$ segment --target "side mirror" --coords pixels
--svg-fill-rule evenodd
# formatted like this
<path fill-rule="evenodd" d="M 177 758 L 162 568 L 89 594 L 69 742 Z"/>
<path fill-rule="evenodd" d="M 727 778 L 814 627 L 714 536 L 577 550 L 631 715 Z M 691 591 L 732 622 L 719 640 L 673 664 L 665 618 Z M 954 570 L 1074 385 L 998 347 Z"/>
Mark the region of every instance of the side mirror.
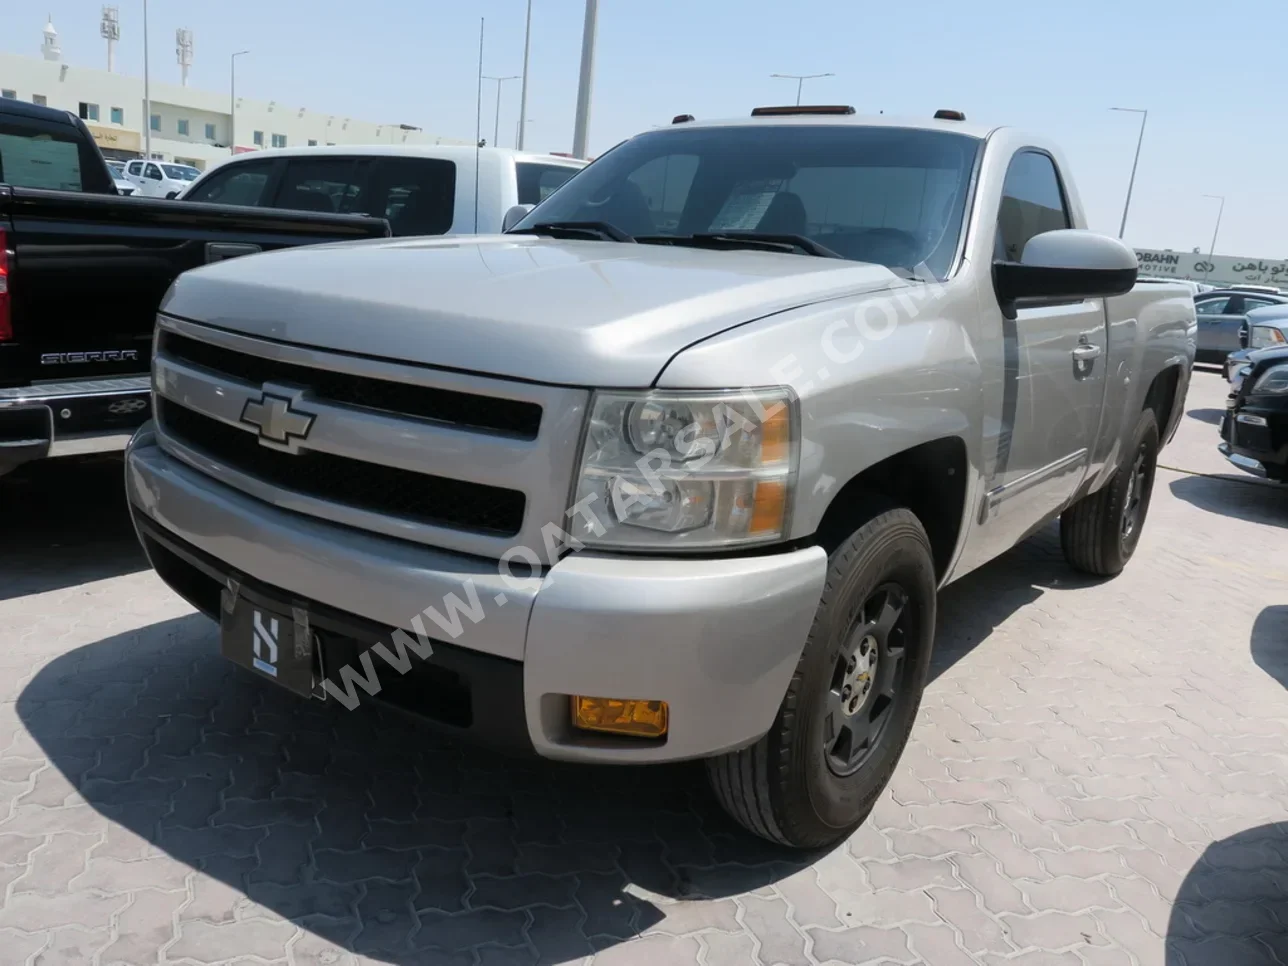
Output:
<path fill-rule="evenodd" d="M 504 215 L 502 227 L 502 232 L 508 232 L 524 218 L 536 206 L 529 204 L 518 204 L 510 208 Z"/>
<path fill-rule="evenodd" d="M 1136 283 L 1139 267 L 1135 252 L 1119 240 L 1085 230 L 1061 229 L 1035 235 L 1025 246 L 1020 262 L 999 261 L 994 263 L 994 283 L 999 300 L 1005 305 L 1028 299 L 1065 300 L 1112 297 L 1129 293 Z"/>

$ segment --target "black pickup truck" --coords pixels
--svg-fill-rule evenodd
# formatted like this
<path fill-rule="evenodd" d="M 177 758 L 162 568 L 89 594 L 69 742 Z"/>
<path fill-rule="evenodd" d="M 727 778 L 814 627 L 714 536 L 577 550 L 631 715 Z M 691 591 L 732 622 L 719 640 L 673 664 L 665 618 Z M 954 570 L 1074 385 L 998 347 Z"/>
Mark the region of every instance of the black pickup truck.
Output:
<path fill-rule="evenodd" d="M 304 244 L 388 236 L 390 227 L 384 219 L 203 204 L 120 196 L 103 158 L 84 123 L 69 113 L 7 99 L 0 101 L 0 476 L 29 461 L 51 457 L 122 450 L 130 434 L 150 415 L 150 357 L 156 309 L 172 281 L 184 270 L 231 257 Z"/>

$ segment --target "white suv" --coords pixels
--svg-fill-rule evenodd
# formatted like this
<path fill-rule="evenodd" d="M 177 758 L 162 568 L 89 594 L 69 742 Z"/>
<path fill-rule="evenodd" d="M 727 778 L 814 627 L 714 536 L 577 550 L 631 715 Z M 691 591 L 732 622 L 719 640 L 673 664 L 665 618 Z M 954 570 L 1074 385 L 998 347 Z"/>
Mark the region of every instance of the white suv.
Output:
<path fill-rule="evenodd" d="M 125 179 L 135 186 L 137 196 L 173 199 L 201 175 L 200 170 L 192 166 L 159 161 L 135 160 L 129 162 L 125 167 Z"/>
<path fill-rule="evenodd" d="M 387 218 L 395 236 L 487 233 L 501 231 L 506 214 L 515 206 L 535 206 L 586 165 L 584 161 L 553 155 L 530 154 L 509 149 L 477 148 L 472 145 L 425 146 L 331 146 L 282 149 L 234 156 L 206 173 L 181 194 L 181 200 L 335 213 L 363 213 Z"/>

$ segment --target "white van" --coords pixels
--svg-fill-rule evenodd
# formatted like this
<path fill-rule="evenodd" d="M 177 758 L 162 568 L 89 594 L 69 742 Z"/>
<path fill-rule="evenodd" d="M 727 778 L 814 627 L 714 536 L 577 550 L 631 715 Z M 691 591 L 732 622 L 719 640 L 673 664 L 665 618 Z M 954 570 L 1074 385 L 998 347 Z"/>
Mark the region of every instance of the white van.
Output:
<path fill-rule="evenodd" d="M 181 200 L 298 210 L 369 214 L 388 218 L 394 236 L 492 233 L 500 231 L 507 211 L 517 205 L 536 205 L 587 163 L 562 156 L 534 154 L 507 149 L 452 145 L 402 146 L 333 146 L 278 149 L 234 156 L 207 171 L 180 195 Z"/>

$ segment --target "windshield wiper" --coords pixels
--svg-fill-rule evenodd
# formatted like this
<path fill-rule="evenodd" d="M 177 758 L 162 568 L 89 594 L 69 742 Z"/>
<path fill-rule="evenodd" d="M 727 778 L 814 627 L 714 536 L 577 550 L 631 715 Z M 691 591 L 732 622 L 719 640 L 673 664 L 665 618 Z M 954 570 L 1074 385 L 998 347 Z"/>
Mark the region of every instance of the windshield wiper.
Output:
<path fill-rule="evenodd" d="M 511 234 L 532 234 L 560 238 L 589 238 L 597 240 L 620 242 L 635 242 L 633 237 L 610 223 L 602 221 L 557 221 L 537 224 L 526 228 L 511 230 Z"/>
<path fill-rule="evenodd" d="M 742 247 L 787 253 L 802 252 L 812 256 L 843 259 L 841 254 L 803 235 L 749 231 L 699 232 L 691 235 L 667 236 L 641 236 L 635 240 L 644 243 L 722 247 Z"/>

